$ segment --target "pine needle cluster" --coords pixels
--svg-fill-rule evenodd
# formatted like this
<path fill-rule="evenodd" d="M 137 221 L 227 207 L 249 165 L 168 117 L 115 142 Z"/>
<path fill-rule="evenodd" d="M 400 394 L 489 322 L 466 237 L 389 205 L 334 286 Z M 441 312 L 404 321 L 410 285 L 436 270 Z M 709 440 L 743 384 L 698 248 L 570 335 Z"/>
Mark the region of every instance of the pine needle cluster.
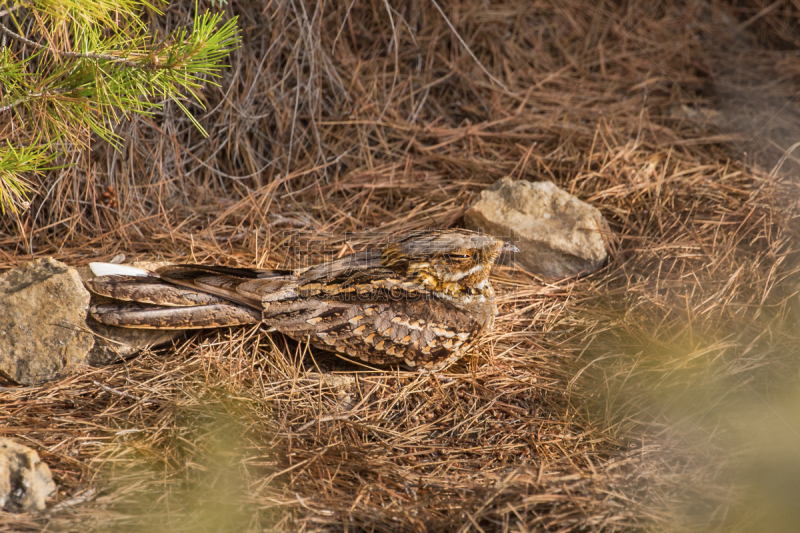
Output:
<path fill-rule="evenodd" d="M 181 28 L 165 36 L 149 30 L 147 21 L 161 15 L 160 1 L 132 0 L 34 0 L 15 3 L 0 1 L 0 213 L 27 208 L 29 195 L 35 188 L 35 177 L 57 163 L 59 155 L 88 148 L 94 136 L 118 147 L 121 140 L 114 132 L 114 125 L 134 114 L 151 115 L 167 101 L 173 101 L 183 110 L 201 132 L 206 133 L 182 103 L 187 99 L 197 100 L 196 90 L 217 77 L 229 52 L 238 45 L 236 17 L 224 21 L 221 14 L 202 9 L 197 3 L 191 28 Z"/>

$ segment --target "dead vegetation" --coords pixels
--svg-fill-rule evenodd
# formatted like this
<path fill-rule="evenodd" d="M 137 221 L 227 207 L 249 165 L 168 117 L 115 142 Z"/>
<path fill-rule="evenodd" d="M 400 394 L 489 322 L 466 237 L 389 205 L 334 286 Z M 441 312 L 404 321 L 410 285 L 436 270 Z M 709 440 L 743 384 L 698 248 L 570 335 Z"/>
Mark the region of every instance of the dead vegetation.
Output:
<path fill-rule="evenodd" d="M 227 12 L 239 15 L 243 41 L 223 79 L 203 93 L 206 109 L 192 109 L 211 136 L 203 139 L 175 106 L 119 127 L 127 142 L 120 154 L 99 143 L 91 154 L 75 153 L 45 180 L 29 212 L 0 226 L 0 266 L 8 268 L 45 255 L 76 265 L 122 254 L 132 260 L 193 261 L 264 267 L 315 260 L 413 229 L 456 225 L 475 194 L 501 177 L 552 181 L 602 210 L 615 234 L 607 267 L 583 279 L 545 280 L 505 265 L 492 278 L 503 300 L 495 332 L 462 361 L 438 376 L 365 368 L 256 329 L 202 333 L 172 347 L 39 387 L 1 389 L 0 432 L 35 448 L 56 474 L 60 494 L 45 517 L 0 514 L 0 530 L 213 531 L 273 530 L 462 531 L 770 530 L 770 521 L 796 518 L 777 498 L 748 497 L 763 486 L 747 477 L 748 468 L 775 473 L 800 464 L 790 432 L 777 464 L 759 462 L 758 443 L 744 438 L 773 412 L 796 425 L 775 397 L 798 379 L 797 332 L 790 304 L 796 298 L 797 192 L 800 62 L 796 56 L 799 12 L 794 3 L 765 1 L 644 3 L 523 1 L 287 2 L 231 2 Z M 192 2 L 174 3 L 156 24 L 187 25 Z"/>

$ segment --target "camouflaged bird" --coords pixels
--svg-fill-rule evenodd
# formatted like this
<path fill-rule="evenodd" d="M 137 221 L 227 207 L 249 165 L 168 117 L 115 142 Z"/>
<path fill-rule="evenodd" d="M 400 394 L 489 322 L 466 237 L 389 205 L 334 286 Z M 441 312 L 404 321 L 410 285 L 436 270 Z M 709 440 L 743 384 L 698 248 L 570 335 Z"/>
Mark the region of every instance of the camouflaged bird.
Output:
<path fill-rule="evenodd" d="M 461 356 L 468 345 L 492 328 L 496 311 L 495 295 L 488 278 L 493 263 L 503 251 L 519 251 L 513 246 L 488 235 L 459 229 L 417 233 L 385 246 L 383 250 L 363 251 L 298 271 L 247 269 L 197 265 L 172 265 L 150 272 L 117 265 L 92 264 L 98 276 L 86 284 L 93 293 L 113 300 L 92 306 L 90 316 L 104 324 L 124 327 L 166 329 L 193 329 L 263 323 L 292 338 L 309 342 L 317 347 L 351 356 L 373 364 L 401 363 L 427 369 L 441 368 Z"/>

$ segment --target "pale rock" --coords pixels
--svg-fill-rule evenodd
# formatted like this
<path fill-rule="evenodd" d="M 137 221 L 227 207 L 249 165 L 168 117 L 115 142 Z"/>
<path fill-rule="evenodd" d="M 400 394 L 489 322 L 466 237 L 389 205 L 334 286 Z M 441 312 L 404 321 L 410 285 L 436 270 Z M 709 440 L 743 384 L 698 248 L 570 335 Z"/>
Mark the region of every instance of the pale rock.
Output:
<path fill-rule="evenodd" d="M 49 468 L 46 464 L 42 462 L 35 451 L 6 438 L 0 438 L 0 509 L 7 512 L 19 512 L 44 511 L 46 506 L 45 501 L 55 493 L 56 487 Z"/>
<path fill-rule="evenodd" d="M 513 236 L 513 242 L 521 251 L 515 255 L 515 261 L 527 270 L 549 277 L 564 277 L 593 272 L 601 267 L 607 256 L 606 239 L 610 231 L 607 222 L 596 208 L 560 189 L 552 182 L 513 181 L 506 176 L 482 192 L 480 198 L 467 211 L 464 216 L 466 226 L 508 240 Z"/>
<path fill-rule="evenodd" d="M 94 344 L 94 337 L 87 327 L 86 319 L 90 296 L 76 271 L 50 257 L 30 262 L 21 267 L 7 272 L 0 276 L 0 369 L 0 375 L 22 385 L 31 385 L 61 377 L 68 371 L 88 364 L 87 356 Z"/>
<path fill-rule="evenodd" d="M 99 366 L 118 361 L 136 354 L 144 348 L 158 346 L 184 335 L 184 332 L 121 328 L 103 325 L 87 317 L 91 297 L 82 280 L 93 276 L 88 268 L 73 269 L 51 258 L 34 260 L 0 276 L 0 371 L 0 377 L 27 386 L 61 378 L 68 372 L 88 365 Z"/>

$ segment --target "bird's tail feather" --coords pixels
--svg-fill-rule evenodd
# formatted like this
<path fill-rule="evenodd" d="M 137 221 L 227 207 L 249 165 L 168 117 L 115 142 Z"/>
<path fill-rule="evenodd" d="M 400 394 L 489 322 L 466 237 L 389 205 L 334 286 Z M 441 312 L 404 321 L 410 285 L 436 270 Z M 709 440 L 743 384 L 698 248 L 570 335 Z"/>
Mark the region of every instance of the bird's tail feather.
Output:
<path fill-rule="evenodd" d="M 112 326 L 151 329 L 195 329 L 234 326 L 261 322 L 261 311 L 238 298 L 225 298 L 228 292 L 222 292 L 220 296 L 190 287 L 175 285 L 171 277 L 177 274 L 175 267 L 168 267 L 167 278 L 172 284 L 161 278 L 160 274 L 121 265 L 103 265 L 98 272 L 94 263 L 91 268 L 97 273 L 102 272 L 100 276 L 85 282 L 91 292 L 102 298 L 90 308 L 90 315 L 98 322 Z M 223 272 L 202 267 L 194 269 L 195 265 L 187 265 L 179 269 L 191 278 L 191 273 L 218 276 L 232 282 L 238 280 L 244 282 L 264 272 L 241 269 L 227 269 Z M 234 288 L 231 296 L 236 296 Z"/>
<path fill-rule="evenodd" d="M 115 300 L 143 303 L 174 307 L 183 307 L 197 305 L 210 305 L 231 302 L 210 294 L 166 283 L 158 277 L 154 276 L 141 277 L 137 276 L 109 275 L 95 278 L 86 282 L 92 292 L 98 295 Z"/>
<path fill-rule="evenodd" d="M 107 325 L 122 327 L 148 329 L 197 329 L 235 326 L 249 324 L 255 324 L 261 321 L 261 313 L 251 308 L 230 303 L 209 305 L 178 307 L 154 305 L 126 302 L 112 302 L 93 305 L 90 310 L 90 315 L 97 321 Z"/>

